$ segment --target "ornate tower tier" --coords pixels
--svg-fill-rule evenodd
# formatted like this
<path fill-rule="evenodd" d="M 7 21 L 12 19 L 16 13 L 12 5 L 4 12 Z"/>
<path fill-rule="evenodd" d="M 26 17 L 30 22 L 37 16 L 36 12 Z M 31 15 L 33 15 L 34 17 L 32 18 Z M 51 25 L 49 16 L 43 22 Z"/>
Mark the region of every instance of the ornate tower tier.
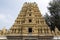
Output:
<path fill-rule="evenodd" d="M 45 24 L 45 19 L 42 17 L 41 12 L 40 12 L 38 7 L 36 3 L 35 2 L 33 3 L 29 3 L 25 2 L 23 5 L 22 9 L 19 14 L 16 20 L 15 21 L 14 25 L 10 28 L 10 33 L 13 34 L 19 34 L 29 36 L 30 35 L 34 36 L 32 35 L 36 36 L 40 35 L 41 36 L 51 36 L 59 34 L 57 32 L 55 33 L 50 31 L 50 29 L 46 23 Z"/>

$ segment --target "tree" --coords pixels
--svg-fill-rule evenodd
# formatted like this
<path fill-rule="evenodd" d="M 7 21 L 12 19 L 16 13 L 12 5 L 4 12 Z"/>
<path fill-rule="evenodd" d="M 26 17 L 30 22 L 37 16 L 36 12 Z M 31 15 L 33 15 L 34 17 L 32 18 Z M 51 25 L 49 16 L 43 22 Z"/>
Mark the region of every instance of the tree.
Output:
<path fill-rule="evenodd" d="M 55 26 L 53 21 L 52 20 L 53 17 L 48 15 L 46 12 L 45 19 L 46 23 L 50 28 L 51 31 L 55 31 L 54 28 L 55 30 Z"/>
<path fill-rule="evenodd" d="M 49 22 L 51 23 L 51 25 L 48 23 L 50 26 L 51 30 L 55 30 L 55 27 L 57 27 L 60 32 L 60 0 L 53 0 L 53 1 L 49 3 L 50 7 L 48 7 L 48 9 L 51 15 L 49 18 L 50 19 L 45 19 L 50 21 Z M 47 22 L 48 21 L 46 21 L 46 22 Z"/>

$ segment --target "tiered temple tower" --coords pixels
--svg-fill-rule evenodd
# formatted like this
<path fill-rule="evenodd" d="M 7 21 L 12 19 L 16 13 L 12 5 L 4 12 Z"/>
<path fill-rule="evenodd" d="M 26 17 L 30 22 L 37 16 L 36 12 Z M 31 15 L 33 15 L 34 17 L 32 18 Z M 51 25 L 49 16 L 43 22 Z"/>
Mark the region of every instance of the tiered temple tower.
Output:
<path fill-rule="evenodd" d="M 56 28 L 55 32 L 52 31 L 50 31 L 50 29 L 46 23 L 44 17 L 42 17 L 41 12 L 39 11 L 39 9 L 36 3 L 34 2 L 34 3 L 27 3 L 26 1 L 23 5 L 22 9 L 18 15 L 17 19 L 15 20 L 15 22 L 12 27 L 7 31 L 7 30 L 5 30 L 6 31 L 5 33 L 1 33 L 4 32 L 3 30 L 2 31 L 0 31 L 0 34 L 2 36 L 3 34 L 5 34 L 5 36 L 7 36 L 7 37 L 9 40 L 12 40 L 12 39 L 17 40 L 18 39 L 18 40 L 38 40 L 41 39 L 42 40 L 42 39 L 45 39 L 46 40 L 47 39 L 47 40 L 54 40 L 52 39 L 54 36 L 60 36 L 60 33 L 57 28 Z M 8 32 L 6 33 L 6 32 Z M 16 39 L 15 38 L 16 38 Z"/>

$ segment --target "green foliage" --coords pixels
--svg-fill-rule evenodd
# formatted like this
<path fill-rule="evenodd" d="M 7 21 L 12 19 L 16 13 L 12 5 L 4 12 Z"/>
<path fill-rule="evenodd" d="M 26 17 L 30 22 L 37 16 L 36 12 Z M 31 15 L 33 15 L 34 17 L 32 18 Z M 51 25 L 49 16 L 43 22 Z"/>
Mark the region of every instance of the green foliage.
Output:
<path fill-rule="evenodd" d="M 48 17 L 50 18 L 45 20 L 49 20 L 50 24 L 51 23 L 50 27 L 54 30 L 56 25 L 56 27 L 57 27 L 60 32 L 60 0 L 53 0 L 53 1 L 49 3 L 50 7 L 48 7 L 48 9 L 51 15 L 52 16 Z M 54 27 L 52 28 L 51 24 L 52 26 L 53 25 Z M 53 24 L 52 24 L 52 23 L 53 23 Z"/>

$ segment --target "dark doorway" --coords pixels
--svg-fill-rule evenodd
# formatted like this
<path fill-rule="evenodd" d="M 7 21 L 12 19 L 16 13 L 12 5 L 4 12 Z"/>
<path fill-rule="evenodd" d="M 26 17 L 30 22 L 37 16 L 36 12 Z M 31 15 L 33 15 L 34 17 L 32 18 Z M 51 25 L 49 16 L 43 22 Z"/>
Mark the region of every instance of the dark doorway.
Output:
<path fill-rule="evenodd" d="M 29 18 L 29 23 L 32 22 L 31 18 L 30 20 Z"/>
<path fill-rule="evenodd" d="M 32 28 L 28 28 L 28 32 L 31 33 L 32 33 Z"/>

